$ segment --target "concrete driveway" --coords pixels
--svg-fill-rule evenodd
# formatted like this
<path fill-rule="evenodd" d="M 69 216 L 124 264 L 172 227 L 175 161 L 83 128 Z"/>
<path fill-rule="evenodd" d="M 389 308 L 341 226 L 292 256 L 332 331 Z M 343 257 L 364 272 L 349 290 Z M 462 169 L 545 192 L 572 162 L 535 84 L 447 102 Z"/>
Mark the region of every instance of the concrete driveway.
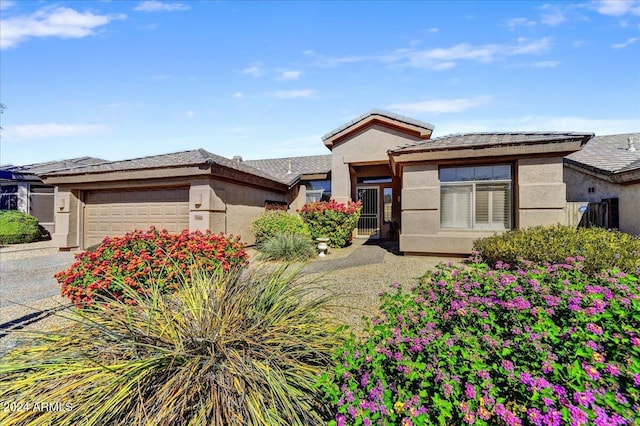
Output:
<path fill-rule="evenodd" d="M 0 324 L 13 320 L 22 315 L 43 309 L 43 305 L 49 306 L 52 301 L 67 303 L 59 297 L 60 287 L 54 278 L 53 274 L 69 267 L 74 259 L 74 253 L 68 252 L 60 252 L 47 241 L 0 248 Z"/>

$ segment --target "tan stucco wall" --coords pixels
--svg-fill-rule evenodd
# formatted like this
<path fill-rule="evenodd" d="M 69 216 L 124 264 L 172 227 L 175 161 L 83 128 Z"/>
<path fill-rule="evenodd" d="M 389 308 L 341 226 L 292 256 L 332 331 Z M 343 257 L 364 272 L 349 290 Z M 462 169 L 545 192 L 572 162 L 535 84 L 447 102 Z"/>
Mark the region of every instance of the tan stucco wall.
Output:
<path fill-rule="evenodd" d="M 411 142 L 423 140 L 418 137 L 407 134 L 375 123 L 334 146 L 332 152 L 332 197 L 343 204 L 351 199 L 352 182 L 349 164 L 388 164 L 389 159 L 386 151 Z"/>
<path fill-rule="evenodd" d="M 640 182 L 626 185 L 615 184 L 569 167 L 564 167 L 564 181 L 567 187 L 567 200 L 571 202 L 599 202 L 603 199 L 610 198 L 619 198 L 619 220 L 620 230 L 631 234 L 640 235 Z M 589 193 L 588 188 L 594 188 L 594 192 Z"/>
<path fill-rule="evenodd" d="M 440 186 L 438 170 L 438 164 L 434 162 L 420 165 L 405 165 L 402 170 L 403 184 L 401 201 L 402 209 L 402 220 L 400 242 L 400 251 L 408 253 L 470 254 L 474 240 L 492 235 L 497 231 L 453 230 L 444 230 L 440 228 Z M 520 228 L 541 225 L 550 225 L 565 222 L 566 195 L 565 186 L 562 180 L 563 174 L 563 163 L 561 157 L 521 159 L 515 162 L 513 181 L 514 197 L 515 227 Z M 499 159 L 489 164 L 501 163 Z"/>
<path fill-rule="evenodd" d="M 241 236 L 243 241 L 250 244 L 255 242 L 255 238 L 250 229 L 252 223 L 265 209 L 265 200 L 287 202 L 286 194 L 212 179 L 192 181 L 190 192 L 190 231 L 210 229 L 214 233 L 222 232 Z"/>
<path fill-rule="evenodd" d="M 67 249 L 72 248 L 77 248 L 81 246 L 81 226 L 82 222 L 81 218 L 82 208 L 82 204 L 78 197 L 79 193 L 68 186 L 55 187 L 54 196 L 54 228 L 55 232 L 52 235 L 52 242 L 55 247 Z"/>
<path fill-rule="evenodd" d="M 516 203 L 516 228 L 525 228 L 542 225 L 544 226 L 565 223 L 566 217 L 566 186 L 563 181 L 563 157 L 552 157 L 550 158 L 528 158 L 518 160 L 516 164 L 516 179 L 515 184 L 517 205 Z"/>

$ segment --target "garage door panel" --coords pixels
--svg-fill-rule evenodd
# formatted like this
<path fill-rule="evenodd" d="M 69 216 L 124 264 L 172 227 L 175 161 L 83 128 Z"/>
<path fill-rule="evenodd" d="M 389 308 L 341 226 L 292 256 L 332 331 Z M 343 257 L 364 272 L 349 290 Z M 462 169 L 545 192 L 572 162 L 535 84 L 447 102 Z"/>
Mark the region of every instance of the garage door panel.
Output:
<path fill-rule="evenodd" d="M 188 201 L 189 193 L 188 188 L 172 188 L 170 189 L 153 189 L 129 191 L 110 190 L 106 191 L 89 191 L 85 199 L 84 224 L 84 246 L 87 247 L 100 242 L 106 236 L 120 236 L 138 229 L 146 230 L 151 226 L 161 229 L 166 229 L 170 232 L 177 233 L 189 228 L 189 206 Z"/>

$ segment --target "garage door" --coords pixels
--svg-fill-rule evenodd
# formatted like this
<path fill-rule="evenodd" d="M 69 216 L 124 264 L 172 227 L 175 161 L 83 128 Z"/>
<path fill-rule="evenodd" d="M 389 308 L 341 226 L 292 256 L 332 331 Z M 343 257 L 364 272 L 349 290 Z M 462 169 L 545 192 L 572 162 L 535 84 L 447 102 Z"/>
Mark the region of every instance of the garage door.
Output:
<path fill-rule="evenodd" d="M 84 235 L 83 239 L 85 248 L 98 243 L 106 236 L 121 236 L 128 232 L 138 229 L 146 230 L 153 225 L 157 228 L 166 229 L 170 232 L 177 233 L 189 228 L 189 188 L 172 188 L 170 189 L 112 190 L 90 191 L 86 194 L 84 216 Z"/>

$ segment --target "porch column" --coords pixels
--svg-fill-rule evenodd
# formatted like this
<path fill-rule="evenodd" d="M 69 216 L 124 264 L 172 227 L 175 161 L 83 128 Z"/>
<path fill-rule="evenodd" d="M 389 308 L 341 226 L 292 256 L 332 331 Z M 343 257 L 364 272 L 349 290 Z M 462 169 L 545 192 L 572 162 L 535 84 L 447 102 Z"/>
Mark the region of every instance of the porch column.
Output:
<path fill-rule="evenodd" d="M 349 164 L 344 163 L 342 156 L 336 155 L 335 152 L 332 156 L 331 187 L 332 192 L 331 196 L 339 203 L 346 203 L 351 200 L 351 180 Z"/>
<path fill-rule="evenodd" d="M 227 232 L 226 219 L 226 191 L 222 189 L 213 189 L 211 183 L 208 179 L 206 180 L 198 180 L 192 182 L 189 192 L 189 231 L 193 232 L 197 230 L 204 231 L 208 229 L 214 233 Z"/>
<path fill-rule="evenodd" d="M 17 210 L 24 213 L 28 214 L 30 213 L 29 208 L 29 184 L 26 182 L 17 182 Z"/>
<path fill-rule="evenodd" d="M 80 228 L 82 220 L 82 203 L 78 197 L 78 193 L 68 188 L 56 186 L 54 192 L 54 224 L 55 231 L 52 236 L 52 240 L 53 244 L 62 250 L 75 249 L 81 247 L 80 234 Z"/>

